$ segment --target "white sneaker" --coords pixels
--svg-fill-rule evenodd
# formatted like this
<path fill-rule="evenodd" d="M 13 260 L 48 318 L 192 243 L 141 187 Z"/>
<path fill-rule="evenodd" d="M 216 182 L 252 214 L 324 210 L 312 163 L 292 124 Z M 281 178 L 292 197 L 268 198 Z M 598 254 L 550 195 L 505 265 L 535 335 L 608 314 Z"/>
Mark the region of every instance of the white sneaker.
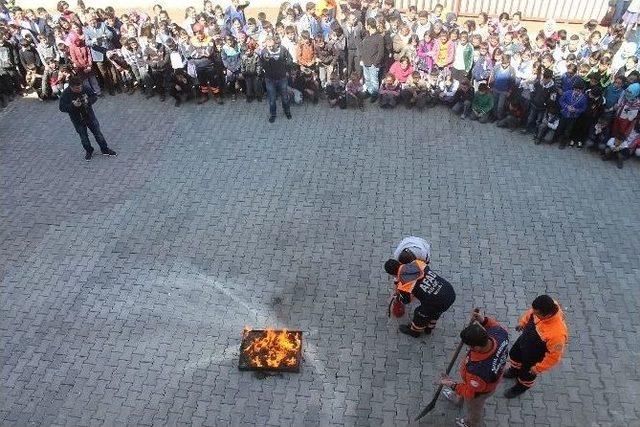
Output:
<path fill-rule="evenodd" d="M 464 120 L 468 117 L 464 114 L 463 114 L 459 117 L 463 120 Z"/>
<path fill-rule="evenodd" d="M 459 427 L 469 427 L 469 423 L 468 425 L 467 422 L 464 418 L 456 418 L 456 426 Z"/>
<path fill-rule="evenodd" d="M 571 147 L 573 147 L 575 143 L 573 140 L 571 140 L 568 145 Z"/>

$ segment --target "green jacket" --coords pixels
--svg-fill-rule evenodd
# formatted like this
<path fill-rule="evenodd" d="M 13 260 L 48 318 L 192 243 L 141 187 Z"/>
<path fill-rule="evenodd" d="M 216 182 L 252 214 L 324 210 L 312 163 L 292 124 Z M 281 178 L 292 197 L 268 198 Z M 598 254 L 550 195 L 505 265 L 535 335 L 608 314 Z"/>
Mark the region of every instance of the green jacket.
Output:
<path fill-rule="evenodd" d="M 493 107 L 493 95 L 490 93 L 486 93 L 476 92 L 476 93 L 473 99 L 472 106 L 472 110 L 476 112 L 476 113 L 480 115 L 485 114 L 491 111 Z"/>

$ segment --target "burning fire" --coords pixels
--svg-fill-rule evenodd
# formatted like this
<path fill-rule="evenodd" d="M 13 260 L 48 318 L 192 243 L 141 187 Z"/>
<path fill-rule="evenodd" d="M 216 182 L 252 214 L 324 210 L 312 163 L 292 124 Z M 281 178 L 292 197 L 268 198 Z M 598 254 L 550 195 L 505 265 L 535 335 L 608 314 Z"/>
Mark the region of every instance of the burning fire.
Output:
<path fill-rule="evenodd" d="M 254 331 L 255 336 L 243 351 L 244 355 L 250 360 L 252 365 L 256 368 L 271 368 L 276 369 L 286 367 L 294 367 L 298 364 L 298 360 L 301 347 L 301 337 L 299 333 L 282 330 L 267 329 L 263 331 Z M 252 330 L 245 327 L 243 334 L 245 336 Z"/>

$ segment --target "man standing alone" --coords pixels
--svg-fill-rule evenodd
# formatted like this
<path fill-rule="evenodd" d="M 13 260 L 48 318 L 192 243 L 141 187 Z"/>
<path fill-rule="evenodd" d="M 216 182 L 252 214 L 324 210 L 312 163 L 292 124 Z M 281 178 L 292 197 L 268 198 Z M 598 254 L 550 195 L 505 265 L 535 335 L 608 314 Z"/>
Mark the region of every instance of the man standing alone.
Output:
<path fill-rule="evenodd" d="M 264 75 L 266 85 L 267 95 L 270 111 L 269 122 L 274 123 L 276 116 L 276 104 L 277 96 L 280 95 L 285 116 L 291 120 L 291 116 L 287 80 L 287 73 L 292 63 L 292 58 L 288 51 L 283 47 L 272 37 L 268 37 L 265 41 L 265 46 L 260 55 L 260 60 Z"/>
<path fill-rule="evenodd" d="M 384 36 L 377 31 L 376 21 L 371 18 L 367 20 L 367 29 L 368 33 L 362 40 L 359 52 L 363 71 L 364 86 L 365 96 L 371 96 L 371 102 L 373 103 L 378 99 L 379 81 L 378 76 L 381 64 L 385 54 Z"/>
<path fill-rule="evenodd" d="M 69 85 L 63 92 L 60 98 L 59 107 L 60 111 L 68 113 L 77 133 L 79 134 L 82 145 L 86 152 L 85 156 L 85 160 L 91 160 L 94 149 L 89 140 L 87 128 L 91 131 L 95 138 L 100 148 L 103 155 L 116 156 L 116 152 L 108 147 L 106 140 L 100 130 L 100 126 L 93 110 L 92 105 L 97 101 L 97 96 L 93 90 L 85 86 L 80 78 L 74 76 L 69 79 Z"/>

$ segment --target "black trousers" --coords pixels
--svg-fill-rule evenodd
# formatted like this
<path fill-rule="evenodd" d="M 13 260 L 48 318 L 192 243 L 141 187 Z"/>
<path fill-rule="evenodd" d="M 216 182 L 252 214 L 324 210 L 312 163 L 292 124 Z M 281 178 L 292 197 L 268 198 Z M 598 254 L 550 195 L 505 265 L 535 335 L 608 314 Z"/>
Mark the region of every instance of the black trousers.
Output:
<path fill-rule="evenodd" d="M 84 119 L 76 120 L 72 120 L 74 126 L 76 131 L 80 137 L 81 143 L 84 149 L 88 152 L 93 152 L 94 150 L 89 140 L 88 131 L 91 131 L 102 152 L 106 151 L 108 147 L 106 140 L 101 132 L 98 120 L 94 117 L 88 117 Z"/>
<path fill-rule="evenodd" d="M 531 371 L 532 366 L 536 363 L 528 359 L 526 353 L 522 351 L 522 347 L 520 345 L 520 336 L 511 348 L 509 354 L 509 361 L 511 366 L 517 373 L 517 382 L 528 388 L 532 387 L 537 377 L 537 375 Z"/>

